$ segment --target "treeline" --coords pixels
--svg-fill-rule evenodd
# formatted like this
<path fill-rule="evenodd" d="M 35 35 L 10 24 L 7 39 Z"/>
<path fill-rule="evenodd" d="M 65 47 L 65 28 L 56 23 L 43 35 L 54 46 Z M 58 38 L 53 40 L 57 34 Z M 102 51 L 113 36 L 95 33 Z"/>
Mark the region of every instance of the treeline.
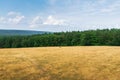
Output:
<path fill-rule="evenodd" d="M 112 46 L 120 46 L 120 29 L 105 29 L 101 30 L 93 30 L 83 31 L 79 32 L 81 31 L 65 32 L 56 33 L 48 34 L 43 34 L 27 36 L 3 36 L 5 37 L 1 36 L 0 39 L 0 48 L 12 48 L 29 47 L 38 47 L 55 46 L 99 46 L 97 45 L 101 46 L 105 45 Z"/>

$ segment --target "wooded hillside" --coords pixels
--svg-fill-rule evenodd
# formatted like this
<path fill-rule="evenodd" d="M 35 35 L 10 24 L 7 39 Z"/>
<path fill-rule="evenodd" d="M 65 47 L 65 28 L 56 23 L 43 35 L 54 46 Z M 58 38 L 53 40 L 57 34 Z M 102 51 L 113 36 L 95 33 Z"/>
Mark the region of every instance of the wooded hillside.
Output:
<path fill-rule="evenodd" d="M 81 31 L 65 32 L 56 33 L 48 34 L 33 35 L 29 36 L 11 36 L 7 37 L 9 36 L 3 37 L 1 35 L 0 40 L 0 48 L 11 48 L 28 47 L 37 47 L 54 46 L 95 46 L 99 45 L 100 46 L 105 45 L 116 46 L 120 46 L 120 29 L 105 29 L 101 30 L 93 30 L 83 31 L 79 32 Z"/>

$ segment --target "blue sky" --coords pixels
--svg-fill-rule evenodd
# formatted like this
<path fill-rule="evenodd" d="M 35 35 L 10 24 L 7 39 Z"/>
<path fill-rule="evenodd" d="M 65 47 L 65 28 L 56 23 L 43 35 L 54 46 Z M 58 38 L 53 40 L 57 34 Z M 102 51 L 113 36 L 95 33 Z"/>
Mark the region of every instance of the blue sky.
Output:
<path fill-rule="evenodd" d="M 50 31 L 68 31 L 83 30 L 94 29 L 113 28 L 119 28 L 120 26 L 120 0 L 0 0 L 0 29 L 14 29 L 31 30 Z"/>

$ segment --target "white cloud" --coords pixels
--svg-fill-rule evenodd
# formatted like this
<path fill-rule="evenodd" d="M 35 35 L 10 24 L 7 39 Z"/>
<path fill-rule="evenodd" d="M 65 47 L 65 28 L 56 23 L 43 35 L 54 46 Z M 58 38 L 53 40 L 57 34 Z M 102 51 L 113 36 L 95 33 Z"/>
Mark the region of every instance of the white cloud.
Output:
<path fill-rule="evenodd" d="M 6 23 L 6 21 L 4 17 L 0 17 L 0 23 Z"/>
<path fill-rule="evenodd" d="M 35 19 L 34 17 L 31 23 L 32 24 L 36 24 L 41 22 L 41 17 L 40 16 L 36 16 Z"/>
<path fill-rule="evenodd" d="M 61 19 L 57 19 L 50 15 L 50 16 L 47 17 L 47 19 L 44 19 L 40 16 L 38 16 L 34 17 L 30 23 L 29 27 L 32 28 L 36 28 L 42 26 L 53 26 L 51 25 L 55 26 L 60 25 L 65 25 L 65 23 L 66 21 Z"/>
<path fill-rule="evenodd" d="M 47 25 L 61 25 L 65 23 L 65 20 L 60 20 L 56 19 L 52 16 L 48 16 L 47 20 L 42 24 Z"/>
<path fill-rule="evenodd" d="M 16 16 L 13 18 L 8 18 L 8 23 L 15 24 L 20 24 L 18 23 L 22 22 L 22 20 L 26 17 L 24 16 Z"/>
<path fill-rule="evenodd" d="M 7 12 L 9 13 L 5 16 L 0 17 L 0 24 L 6 24 L 4 25 L 9 24 L 18 24 L 22 22 L 24 20 L 25 16 L 18 14 L 18 12 Z"/>
<path fill-rule="evenodd" d="M 42 20 L 40 16 L 35 16 L 37 17 L 34 17 L 32 21 L 30 23 L 30 27 L 33 28 L 38 27 L 41 23 L 42 25 Z"/>

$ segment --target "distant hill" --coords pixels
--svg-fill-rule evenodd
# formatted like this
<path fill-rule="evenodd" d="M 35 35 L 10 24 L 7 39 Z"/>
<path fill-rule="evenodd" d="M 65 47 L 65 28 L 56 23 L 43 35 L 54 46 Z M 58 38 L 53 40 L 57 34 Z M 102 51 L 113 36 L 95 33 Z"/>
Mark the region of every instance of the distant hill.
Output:
<path fill-rule="evenodd" d="M 29 35 L 40 34 L 51 33 L 49 32 L 45 31 L 47 32 L 43 31 L 36 31 L 24 30 L 0 30 L 0 36 L 4 36 L 17 35 Z"/>

